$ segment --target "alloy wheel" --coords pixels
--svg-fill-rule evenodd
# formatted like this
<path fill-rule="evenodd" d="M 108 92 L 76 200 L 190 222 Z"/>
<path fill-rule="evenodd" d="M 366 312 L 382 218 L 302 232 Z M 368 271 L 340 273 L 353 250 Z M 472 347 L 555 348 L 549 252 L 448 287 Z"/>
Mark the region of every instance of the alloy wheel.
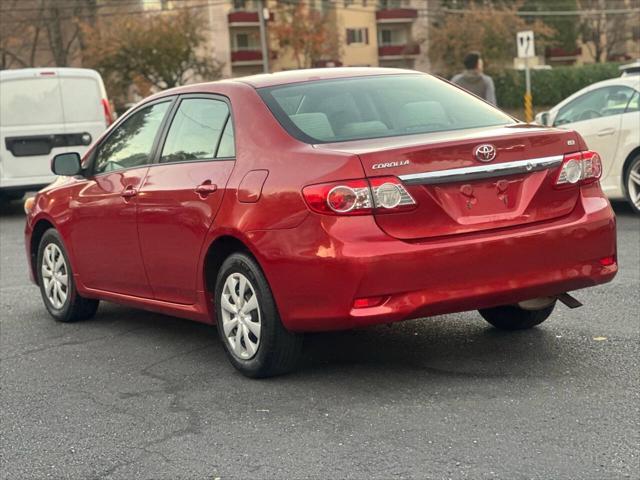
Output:
<path fill-rule="evenodd" d="M 222 290 L 220 302 L 224 335 L 234 355 L 243 360 L 251 359 L 257 353 L 260 342 L 261 326 L 261 316 L 258 297 L 253 286 L 246 276 L 240 273 L 233 273 L 227 277 Z"/>
<path fill-rule="evenodd" d="M 634 161 L 631 166 L 627 178 L 627 189 L 629 196 L 630 200 L 636 208 L 638 210 L 640 210 L 640 158 Z"/>
<path fill-rule="evenodd" d="M 45 248 L 43 253 L 41 269 L 43 285 L 46 298 L 55 309 L 61 309 L 64 305 L 67 299 L 69 292 L 69 278 L 67 265 L 63 254 L 60 248 L 54 243 L 49 243 Z"/>

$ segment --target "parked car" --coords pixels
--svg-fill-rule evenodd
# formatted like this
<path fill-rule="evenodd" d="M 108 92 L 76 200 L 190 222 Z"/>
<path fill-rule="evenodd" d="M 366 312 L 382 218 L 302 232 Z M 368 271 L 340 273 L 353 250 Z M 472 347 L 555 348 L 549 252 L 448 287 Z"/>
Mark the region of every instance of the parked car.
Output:
<path fill-rule="evenodd" d="M 110 106 L 101 77 L 95 70 L 68 68 L 4 70 L 0 72 L 0 195 L 5 199 L 21 198 L 26 191 L 35 191 L 52 182 L 55 178 L 50 168 L 51 156 L 68 151 L 85 152 L 91 142 L 99 136 L 112 122 Z"/>
<path fill-rule="evenodd" d="M 598 184 L 601 162 L 576 132 L 523 124 L 460 88 L 429 75 L 394 69 L 347 68 L 293 71 L 182 87 L 154 95 L 125 114 L 82 159 L 72 152 L 54 157 L 53 172 L 64 176 L 27 202 L 26 247 L 32 276 L 52 317 L 63 322 L 93 317 L 101 299 L 209 323 L 217 322 L 219 335 L 231 363 L 246 376 L 259 377 L 283 373 L 296 366 L 303 332 L 338 330 L 474 309 L 495 327 L 509 330 L 530 328 L 550 317 L 558 299 L 574 307 L 579 304 L 566 292 L 610 281 L 617 272 L 614 215 Z"/>
<path fill-rule="evenodd" d="M 613 200 L 627 200 L 636 213 L 640 212 L 640 76 L 628 74 L 621 77 L 599 82 L 580 90 L 546 112 L 539 113 L 536 117 L 536 121 L 543 125 L 574 129 L 584 138 L 588 146 L 600 154 L 603 165 L 601 183 L 603 190 Z"/>

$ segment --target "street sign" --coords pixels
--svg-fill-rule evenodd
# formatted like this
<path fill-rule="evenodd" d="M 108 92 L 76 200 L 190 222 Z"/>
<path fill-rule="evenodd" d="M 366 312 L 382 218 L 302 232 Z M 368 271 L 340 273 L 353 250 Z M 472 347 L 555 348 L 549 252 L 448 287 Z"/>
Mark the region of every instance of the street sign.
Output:
<path fill-rule="evenodd" d="M 534 32 L 529 30 L 530 31 L 521 31 L 517 33 L 517 54 L 518 58 L 530 58 L 535 57 Z"/>

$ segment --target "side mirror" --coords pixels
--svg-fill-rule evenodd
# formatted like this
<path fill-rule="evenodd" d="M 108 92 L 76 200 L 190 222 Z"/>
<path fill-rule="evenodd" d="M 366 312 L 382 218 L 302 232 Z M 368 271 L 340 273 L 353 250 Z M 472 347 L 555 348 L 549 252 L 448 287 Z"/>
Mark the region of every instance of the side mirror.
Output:
<path fill-rule="evenodd" d="M 544 111 L 537 114 L 535 118 L 536 123 L 541 124 L 539 125 L 550 126 L 548 125 L 549 117 L 549 113 L 548 111 Z"/>
<path fill-rule="evenodd" d="M 79 175 L 82 171 L 81 164 L 81 159 L 79 154 L 75 152 L 63 153 L 54 156 L 51 165 L 51 169 L 56 175 L 71 176 Z"/>

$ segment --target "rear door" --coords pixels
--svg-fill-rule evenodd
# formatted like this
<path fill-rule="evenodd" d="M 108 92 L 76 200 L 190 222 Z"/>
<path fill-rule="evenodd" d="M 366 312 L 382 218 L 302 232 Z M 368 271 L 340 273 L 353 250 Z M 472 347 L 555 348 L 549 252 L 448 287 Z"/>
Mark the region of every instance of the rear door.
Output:
<path fill-rule="evenodd" d="M 81 70 L 54 69 L 50 70 L 31 70 L 21 76 L 10 76 L 2 81 L 0 88 L 1 119 L 0 124 L 0 159 L 4 186 L 39 185 L 47 184 L 55 178 L 50 169 L 50 159 L 56 154 L 70 151 L 85 152 L 89 144 L 101 134 L 107 126 L 102 110 L 100 86 L 97 78 L 83 74 Z"/>
<path fill-rule="evenodd" d="M 141 248 L 145 267 L 155 299 L 184 304 L 193 304 L 196 300 L 196 288 L 199 271 L 199 256 L 205 237 L 220 205 L 228 179 L 234 166 L 235 152 L 233 125 L 230 107 L 225 98 L 208 95 L 184 95 L 178 102 L 155 164 L 151 166 L 141 189 L 138 199 L 138 228 Z"/>

